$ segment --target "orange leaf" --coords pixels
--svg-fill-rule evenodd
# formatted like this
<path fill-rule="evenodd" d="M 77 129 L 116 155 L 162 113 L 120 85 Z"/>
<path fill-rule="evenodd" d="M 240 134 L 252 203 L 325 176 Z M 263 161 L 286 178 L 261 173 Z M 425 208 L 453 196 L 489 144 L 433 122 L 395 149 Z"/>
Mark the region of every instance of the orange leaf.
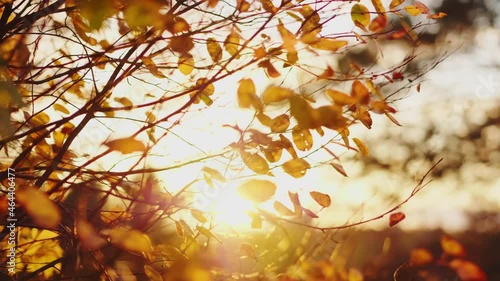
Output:
<path fill-rule="evenodd" d="M 388 22 L 387 20 L 387 16 L 384 14 L 380 14 L 382 15 L 379 15 L 371 22 L 369 26 L 369 30 L 376 33 L 382 32 L 386 27 Z"/>
<path fill-rule="evenodd" d="M 417 248 L 412 250 L 410 260 L 410 264 L 413 266 L 420 266 L 428 264 L 432 262 L 433 261 L 433 257 L 431 253 L 426 249 L 421 248 Z"/>
<path fill-rule="evenodd" d="M 131 137 L 119 139 L 114 140 L 105 142 L 104 145 L 108 146 L 111 151 L 118 151 L 124 154 L 129 154 L 135 152 L 142 152 L 146 150 L 145 146 L 142 142 L 137 140 L 132 137 Z"/>
<path fill-rule="evenodd" d="M 451 237 L 447 235 L 443 235 L 441 238 L 441 246 L 444 252 L 445 253 L 450 256 L 457 257 L 462 257 L 466 256 L 466 252 L 463 246 L 458 241 Z"/>
<path fill-rule="evenodd" d="M 487 281 L 487 276 L 479 266 L 472 262 L 460 259 L 455 259 L 450 262 L 449 267 L 455 270 L 457 274 L 461 281 Z"/>
<path fill-rule="evenodd" d="M 342 165 L 335 163 L 330 163 L 331 166 L 338 172 L 343 175 L 343 176 L 348 177 Z"/>
<path fill-rule="evenodd" d="M 367 87 L 360 82 L 359 80 L 355 80 L 352 85 L 351 96 L 354 97 L 359 104 L 368 104 L 370 100 L 370 93 Z"/>
<path fill-rule="evenodd" d="M 310 168 L 310 164 L 305 160 L 301 158 L 295 158 L 297 159 L 292 159 L 284 163 L 283 163 L 282 167 L 284 171 L 290 175 L 295 178 L 300 178 L 304 176 L 309 168 Z"/>
<path fill-rule="evenodd" d="M 448 13 L 440 12 L 439 13 L 431 15 L 428 15 L 428 18 L 433 19 L 440 19 L 448 15 L 446 14 Z"/>
<path fill-rule="evenodd" d="M 365 144 L 359 139 L 358 138 L 354 138 L 352 139 L 358 148 L 361 152 L 363 154 L 368 157 L 369 155 L 369 151 Z"/>
<path fill-rule="evenodd" d="M 400 222 L 406 217 L 404 213 L 401 212 L 391 213 L 389 220 L 389 226 L 392 227 L 399 223 Z"/>
<path fill-rule="evenodd" d="M 56 228 L 61 220 L 61 214 L 59 209 L 55 203 L 49 199 L 46 193 L 41 190 L 37 189 L 30 186 L 19 190 L 16 195 L 16 199 L 19 204 L 22 205 L 28 214 L 33 220 L 35 224 L 43 228 Z"/>
<path fill-rule="evenodd" d="M 329 207 L 331 204 L 331 199 L 329 195 L 327 194 L 322 193 L 315 191 L 311 191 L 313 192 L 310 192 L 311 197 L 321 206 L 324 207 Z"/>
<path fill-rule="evenodd" d="M 293 95 L 294 93 L 293 91 L 287 88 L 271 85 L 265 89 L 262 95 L 262 100 L 264 104 L 266 104 L 283 101 Z"/>
<path fill-rule="evenodd" d="M 281 215 L 286 216 L 293 216 L 294 214 L 294 212 L 287 208 L 285 205 L 278 201 L 275 201 L 273 205 L 275 210 Z"/>

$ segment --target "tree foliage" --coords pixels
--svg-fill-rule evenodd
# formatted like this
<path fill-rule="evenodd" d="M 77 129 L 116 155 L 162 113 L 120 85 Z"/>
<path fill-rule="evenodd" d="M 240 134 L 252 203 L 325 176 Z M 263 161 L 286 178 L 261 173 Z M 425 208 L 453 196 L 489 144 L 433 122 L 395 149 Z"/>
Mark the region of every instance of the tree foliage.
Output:
<path fill-rule="evenodd" d="M 310 221 L 333 204 L 330 195 L 317 191 L 309 193 L 319 208 L 316 212 L 301 205 L 306 195 L 290 192 L 286 202 L 275 199 L 277 187 L 272 178 L 282 172 L 292 179 L 303 178 L 314 166 L 331 165 L 341 176 L 348 176 L 337 154 L 353 151 L 369 157 L 369 145 L 350 134 L 349 128 L 358 124 L 370 129 L 375 115 L 385 116 L 398 126 L 392 101 L 398 92 L 413 85 L 428 69 L 407 70 L 406 66 L 416 57 L 414 48 L 420 44 L 417 28 L 446 15 L 434 12 L 419 2 L 392 1 L 388 7 L 378 0 L 363 4 L 344 1 L 246 1 L 80 0 L 54 0 L 0 1 L 0 116 L 1 128 L 2 170 L 15 169 L 17 234 L 17 251 L 15 279 L 24 280 L 56 278 L 82 280 L 223 280 L 277 278 L 281 280 L 320 280 L 325 272 L 335 272 L 336 280 L 362 280 L 362 275 L 354 269 L 333 269 L 329 263 L 304 264 L 305 276 L 290 277 L 274 272 L 274 263 L 263 264 L 266 253 L 245 241 L 232 252 L 214 229 L 214 214 L 198 209 L 194 203 L 192 186 L 200 183 L 215 189 L 222 183 L 242 180 L 237 191 L 255 204 L 249 214 L 252 228 L 261 228 L 265 222 L 280 229 L 289 223 L 325 232 L 349 226 L 320 227 Z M 181 133 L 191 119 L 205 121 L 221 110 L 236 107 L 248 117 L 246 123 L 227 115 L 224 128 L 236 137 L 224 145 L 178 159 L 175 146 L 182 142 L 196 149 L 188 133 Z M 377 44 L 390 41 L 404 42 L 412 47 L 407 57 L 393 65 L 368 64 L 335 65 L 335 61 L 357 48 L 368 46 L 384 56 Z M 175 190 L 162 183 L 155 174 L 162 172 L 186 173 L 182 169 L 197 164 L 204 166 L 181 175 L 188 183 Z M 400 205 L 381 216 L 350 224 L 358 225 L 390 214 L 391 226 L 403 219 L 405 214 L 393 213 Z M 258 264 L 237 267 L 234 256 Z M 8 216 L 8 198 L 0 197 L 3 215 Z M 258 205 L 272 200 L 275 213 Z M 422 179 L 411 193 L 410 198 L 425 185 Z M 7 187 L 11 177 L 7 173 L 0 178 Z M 322 153 L 330 159 L 317 161 L 313 157 Z M 9 230 L 5 226 L 0 234 L 5 242 Z M 415 24 L 412 18 L 424 14 L 425 18 Z M 158 154 L 162 160 L 154 162 Z"/>

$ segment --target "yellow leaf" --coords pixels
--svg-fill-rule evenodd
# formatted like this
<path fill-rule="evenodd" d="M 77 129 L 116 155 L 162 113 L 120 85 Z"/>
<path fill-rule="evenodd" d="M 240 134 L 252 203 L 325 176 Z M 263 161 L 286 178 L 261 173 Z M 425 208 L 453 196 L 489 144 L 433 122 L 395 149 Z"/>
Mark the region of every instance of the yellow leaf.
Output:
<path fill-rule="evenodd" d="M 237 7 L 238 11 L 242 13 L 248 11 L 250 7 L 250 3 L 244 0 L 237 0 Z"/>
<path fill-rule="evenodd" d="M 239 252 L 240 256 L 250 258 L 257 262 L 257 258 L 254 248 L 248 243 L 244 242 L 240 245 Z"/>
<path fill-rule="evenodd" d="M 180 237 L 184 236 L 184 230 L 182 225 L 179 221 L 175 221 L 176 230 L 178 234 Z"/>
<path fill-rule="evenodd" d="M 207 50 L 211 58 L 215 63 L 219 62 L 222 58 L 222 48 L 215 38 L 208 38 L 207 40 L 206 47 L 207 45 Z"/>
<path fill-rule="evenodd" d="M 240 82 L 237 92 L 237 98 L 239 107 L 244 108 L 248 108 L 253 105 L 256 110 L 260 110 L 262 108 L 260 100 L 257 96 L 256 93 L 256 88 L 254 83 L 252 79 L 241 79 Z"/>
<path fill-rule="evenodd" d="M 280 34 L 283 41 L 284 48 L 289 51 L 295 51 L 295 45 L 297 41 L 295 35 L 286 28 L 280 19 L 279 20 L 278 18 L 279 22 L 277 26 L 278 31 Z"/>
<path fill-rule="evenodd" d="M 413 266 L 420 266 L 428 264 L 432 262 L 433 261 L 433 257 L 431 253 L 427 250 L 422 248 L 417 248 L 412 250 L 410 258 L 410 265 Z"/>
<path fill-rule="evenodd" d="M 304 129 L 298 126 L 294 126 L 292 130 L 292 138 L 294 143 L 297 148 L 298 149 L 302 151 L 307 151 L 311 149 L 313 144 L 313 139 L 312 135 L 309 130 L 310 129 Z"/>
<path fill-rule="evenodd" d="M 415 0 L 414 3 L 415 7 L 419 9 L 420 10 L 422 14 L 428 14 L 430 13 L 430 9 L 424 4 L 422 2 L 418 1 Z"/>
<path fill-rule="evenodd" d="M 271 120 L 271 127 L 270 125 L 271 132 L 276 133 L 281 133 L 285 132 L 288 128 L 290 124 L 289 116 L 286 114 L 282 114 L 276 117 Z"/>
<path fill-rule="evenodd" d="M 351 18 L 355 25 L 359 27 L 364 30 L 365 30 L 366 26 L 370 23 L 370 14 L 368 8 L 365 6 L 361 4 L 356 4 L 352 6 L 351 11 Z"/>
<path fill-rule="evenodd" d="M 281 215 L 286 216 L 293 216 L 294 214 L 294 212 L 289 209 L 283 204 L 281 202 L 275 201 L 273 205 L 275 210 Z"/>
<path fill-rule="evenodd" d="M 255 153 L 250 153 L 242 151 L 241 154 L 242 159 L 246 166 L 253 171 L 258 174 L 267 174 L 269 171 L 269 166 L 267 162 L 264 158 L 259 155 Z"/>
<path fill-rule="evenodd" d="M 158 78 L 165 78 L 166 76 L 159 70 L 154 62 L 153 62 L 151 58 L 147 57 L 144 57 L 141 59 L 143 63 L 152 75 Z"/>
<path fill-rule="evenodd" d="M 392 213 L 389 218 L 389 226 L 392 227 L 399 223 L 400 222 L 406 217 L 404 213 L 400 212 L 395 212 L 397 213 Z"/>
<path fill-rule="evenodd" d="M 150 279 L 147 280 L 154 281 L 163 281 L 163 279 L 162 275 L 158 272 L 152 267 L 148 265 L 144 265 L 144 271 L 145 275 Z"/>
<path fill-rule="evenodd" d="M 325 106 L 319 107 L 316 111 L 319 116 L 320 121 L 320 125 L 333 130 L 338 130 L 347 127 L 348 125 L 347 119 L 342 115 L 343 111 L 342 112 L 342 107 L 335 105 Z"/>
<path fill-rule="evenodd" d="M 114 100 L 119 103 L 126 107 L 132 107 L 133 105 L 132 101 L 129 101 L 131 100 L 125 97 L 116 98 L 115 96 Z"/>
<path fill-rule="evenodd" d="M 262 219 L 260 215 L 255 213 L 249 213 L 250 216 L 252 220 L 251 221 L 251 228 L 255 229 L 259 229 L 262 228 Z"/>
<path fill-rule="evenodd" d="M 57 206 L 54 202 L 50 200 L 46 193 L 33 187 L 29 186 L 21 189 L 16 193 L 16 201 L 24 208 L 26 212 L 33 220 L 35 224 L 43 228 L 57 228 L 61 219 L 61 215 L 60 211 Z"/>
<path fill-rule="evenodd" d="M 455 239 L 447 235 L 443 235 L 441 238 L 441 247 L 444 253 L 450 256 L 455 257 L 465 257 L 466 253 L 465 249 L 460 242 L 459 242 Z"/>
<path fill-rule="evenodd" d="M 359 139 L 358 138 L 354 138 L 352 139 L 358 148 L 361 152 L 363 154 L 366 156 L 369 156 L 369 151 L 365 144 Z"/>
<path fill-rule="evenodd" d="M 129 229 L 125 227 L 120 226 L 110 230 L 109 233 L 110 242 L 118 247 L 130 252 L 137 253 L 147 253 L 152 251 L 153 249 L 151 242 L 148 236 L 140 231 L 135 229 Z"/>
<path fill-rule="evenodd" d="M 348 42 L 343 40 L 337 40 L 324 38 L 320 38 L 318 43 L 311 44 L 311 47 L 321 50 L 331 51 L 334 52 L 343 47 L 347 45 Z"/>
<path fill-rule="evenodd" d="M 264 156 L 267 158 L 265 159 L 271 163 L 274 163 L 280 160 L 282 153 L 283 146 L 281 142 L 279 141 L 272 141 L 268 146 L 267 148 L 263 149 Z"/>
<path fill-rule="evenodd" d="M 224 47 L 226 51 L 227 52 L 233 57 L 236 59 L 240 58 L 239 52 L 238 54 L 240 40 L 240 36 L 235 32 L 231 32 L 226 38 L 224 42 Z"/>
<path fill-rule="evenodd" d="M 311 129 L 316 128 L 320 125 L 320 121 L 321 117 L 319 112 L 318 112 L 303 98 L 297 95 L 292 95 L 290 98 L 290 113 L 296 120 L 298 124 L 301 128 Z"/>
<path fill-rule="evenodd" d="M 33 116 L 29 122 L 31 125 L 35 126 L 39 126 L 44 125 L 50 122 L 50 118 L 46 113 L 42 112 L 38 112 L 37 114 Z"/>
<path fill-rule="evenodd" d="M 188 75 L 193 71 L 195 62 L 194 63 L 194 59 L 192 55 L 188 53 L 184 54 L 182 54 L 179 56 L 178 63 L 178 68 L 181 73 L 185 75 Z"/>
<path fill-rule="evenodd" d="M 309 168 L 310 168 L 310 164 L 305 160 L 301 158 L 295 158 L 297 159 L 292 159 L 284 163 L 283 163 L 282 167 L 284 171 L 290 175 L 295 178 L 300 178 L 304 176 Z"/>
<path fill-rule="evenodd" d="M 327 194 L 322 193 L 315 191 L 311 191 L 313 192 L 310 192 L 311 197 L 321 206 L 324 207 L 329 207 L 331 204 L 331 199 L 329 195 Z"/>
<path fill-rule="evenodd" d="M 400 22 L 402 26 L 406 32 L 410 37 L 414 43 L 418 45 L 420 42 L 418 36 L 411 26 L 405 20 L 401 20 L 401 22 Z"/>
<path fill-rule="evenodd" d="M 443 12 L 439 12 L 439 13 L 427 16 L 429 17 L 427 18 L 434 19 L 440 19 L 446 16 L 447 16 L 447 14 Z"/>
<path fill-rule="evenodd" d="M 392 0 L 389 7 L 390 7 L 391 10 L 402 4 L 402 3 L 406 1 L 404 0 Z"/>
<path fill-rule="evenodd" d="M 370 100 L 370 93 L 367 87 L 360 82 L 359 80 L 355 80 L 352 85 L 352 87 L 351 96 L 355 98 L 358 104 L 368 104 Z"/>
<path fill-rule="evenodd" d="M 271 85 L 265 89 L 262 95 L 262 100 L 264 104 L 267 104 L 275 102 L 281 102 L 295 94 L 294 93 L 293 91 L 287 88 Z"/>
<path fill-rule="evenodd" d="M 76 232 L 80 245 L 90 250 L 95 250 L 99 249 L 105 245 L 106 245 L 107 241 L 103 238 L 99 236 L 94 227 L 91 223 L 80 218 L 77 218 L 75 223 L 76 227 Z"/>
<path fill-rule="evenodd" d="M 409 5 L 405 7 L 405 11 L 412 16 L 417 16 L 421 14 L 421 10 L 415 6 L 411 5 Z"/>
<path fill-rule="evenodd" d="M 175 17 L 173 25 L 173 30 L 172 30 L 174 34 L 178 33 L 189 32 L 190 28 L 188 27 L 190 27 L 186 20 L 184 18 L 180 17 Z"/>
<path fill-rule="evenodd" d="M 65 114 L 69 114 L 70 112 L 67 108 L 59 104 L 54 104 L 54 106 L 53 106 L 55 110 Z"/>
<path fill-rule="evenodd" d="M 259 203 L 269 200 L 275 193 L 276 189 L 276 185 L 272 182 L 268 180 L 252 179 L 245 182 L 236 188 L 239 195 L 246 199 L 254 202 Z"/>
<path fill-rule="evenodd" d="M 276 13 L 278 9 L 274 6 L 271 0 L 258 0 L 261 2 L 263 9 L 267 12 L 274 13 L 272 14 Z"/>
<path fill-rule="evenodd" d="M 197 104 L 198 103 L 202 100 L 204 102 L 208 105 L 210 105 L 211 104 L 207 104 L 212 100 L 208 97 L 211 96 L 215 92 L 215 88 L 213 84 L 208 82 L 210 81 L 206 78 L 199 78 L 196 82 L 195 87 L 195 91 L 190 91 L 190 96 L 191 98 L 195 97 L 193 103 Z"/>
<path fill-rule="evenodd" d="M 366 108 L 362 107 L 359 108 L 358 107 L 353 115 L 357 120 L 361 121 L 363 125 L 369 129 L 371 129 L 372 124 L 373 122 L 370 113 Z"/>
<path fill-rule="evenodd" d="M 137 140 L 132 137 L 127 137 L 129 138 L 123 138 L 105 142 L 104 145 L 108 146 L 110 150 L 114 151 L 118 151 L 124 154 L 129 154 L 135 152 L 144 152 L 146 149 L 145 145 L 140 141 Z"/>
<path fill-rule="evenodd" d="M 191 214 L 195 219 L 201 223 L 206 223 L 208 220 L 205 216 L 203 212 L 199 210 L 193 209 L 191 209 Z"/>
<path fill-rule="evenodd" d="M 320 20 L 321 19 L 319 15 L 311 6 L 306 4 L 307 5 L 302 5 L 301 11 L 300 9 L 299 11 L 302 16 L 303 16 L 304 20 L 302 23 L 302 30 L 304 34 L 309 33 L 313 31 L 317 32 L 321 31 L 321 25 L 319 24 Z"/>
<path fill-rule="evenodd" d="M 342 106 L 345 105 L 349 105 L 354 104 L 356 103 L 356 99 L 342 92 L 335 90 L 331 89 L 327 89 L 329 90 L 326 90 L 326 94 L 337 104 Z"/>
<path fill-rule="evenodd" d="M 210 177 L 220 182 L 225 182 L 226 180 L 226 178 L 218 171 L 209 167 L 206 166 L 202 168 L 202 171 L 207 174 L 211 176 Z"/>
<path fill-rule="evenodd" d="M 385 13 L 385 9 L 383 5 L 381 0 L 371 0 L 372 3 L 374 7 L 377 12 L 377 13 L 381 14 Z"/>

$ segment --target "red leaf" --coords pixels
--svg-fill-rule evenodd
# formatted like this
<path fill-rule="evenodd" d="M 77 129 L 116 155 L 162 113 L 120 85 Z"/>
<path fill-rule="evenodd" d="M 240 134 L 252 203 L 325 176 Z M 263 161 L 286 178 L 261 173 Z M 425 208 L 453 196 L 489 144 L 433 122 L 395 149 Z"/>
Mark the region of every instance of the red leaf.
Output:
<path fill-rule="evenodd" d="M 392 227 L 397 224 L 401 221 L 406 217 L 404 213 L 400 212 L 398 212 L 390 215 L 389 222 L 389 226 Z"/>

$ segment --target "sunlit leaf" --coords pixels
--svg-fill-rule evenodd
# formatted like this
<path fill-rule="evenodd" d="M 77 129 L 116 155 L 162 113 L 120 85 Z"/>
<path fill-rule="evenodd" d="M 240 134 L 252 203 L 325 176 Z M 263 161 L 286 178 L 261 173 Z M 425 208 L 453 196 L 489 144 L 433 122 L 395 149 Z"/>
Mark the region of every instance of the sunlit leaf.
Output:
<path fill-rule="evenodd" d="M 27 187 L 20 189 L 16 192 L 16 202 L 20 204 L 24 209 L 28 215 L 32 218 L 35 224 L 43 228 L 56 228 L 61 220 L 61 213 L 59 209 L 55 203 L 49 199 L 46 193 L 41 190 L 35 188 L 28 185 Z"/>
<path fill-rule="evenodd" d="M 441 12 L 439 12 L 439 13 L 431 15 L 428 15 L 428 18 L 433 19 L 440 19 L 447 16 L 447 13 Z"/>
<path fill-rule="evenodd" d="M 295 35 L 286 28 L 281 20 L 279 18 L 279 22 L 277 26 L 278 31 L 280 34 L 283 41 L 283 45 L 286 50 L 291 51 L 295 51 L 295 45 L 297 41 Z"/>
<path fill-rule="evenodd" d="M 361 121 L 362 124 L 370 130 L 373 122 L 369 111 L 364 107 L 359 107 L 353 115 L 357 120 Z"/>
<path fill-rule="evenodd" d="M 188 75 L 193 71 L 195 62 L 194 63 L 194 59 L 192 55 L 188 53 L 184 54 L 182 54 L 179 56 L 178 63 L 178 68 L 181 73 L 185 75 Z"/>
<path fill-rule="evenodd" d="M 295 94 L 294 93 L 293 91 L 287 88 L 272 85 L 267 87 L 264 91 L 262 95 L 262 100 L 264 104 L 267 104 L 275 102 L 281 102 Z"/>
<path fill-rule="evenodd" d="M 141 59 L 143 63 L 152 75 L 159 78 L 164 78 L 166 77 L 158 68 L 151 58 L 147 57 L 144 57 Z"/>
<path fill-rule="evenodd" d="M 384 14 L 380 14 L 382 15 L 378 15 L 370 24 L 368 28 L 369 28 L 369 30 L 375 33 L 379 33 L 383 31 L 386 27 L 388 23 L 387 16 Z"/>
<path fill-rule="evenodd" d="M 208 38 L 206 43 L 207 49 L 208 52 L 211 58 L 215 63 L 219 62 L 222 58 L 222 48 L 215 38 Z"/>
<path fill-rule="evenodd" d="M 370 14 L 368 8 L 365 6 L 361 4 L 356 4 L 352 6 L 351 11 L 351 18 L 355 25 L 359 27 L 364 30 L 366 30 L 366 25 L 367 27 L 370 22 Z"/>
<path fill-rule="evenodd" d="M 244 12 L 248 11 L 250 7 L 250 3 L 244 0 L 237 0 L 237 7 L 238 11 L 243 13 Z"/>
<path fill-rule="evenodd" d="M 177 234 L 181 237 L 184 236 L 184 230 L 180 222 L 179 221 L 175 221 L 176 230 Z"/>
<path fill-rule="evenodd" d="M 459 242 L 455 239 L 447 235 L 442 235 L 441 240 L 441 247 L 444 253 L 450 256 L 455 257 L 465 257 L 466 253 L 465 249 L 460 242 Z"/>
<path fill-rule="evenodd" d="M 313 192 L 310 192 L 311 197 L 321 206 L 324 207 L 329 207 L 331 204 L 331 199 L 329 195 L 327 194 L 322 193 L 315 191 L 311 191 Z"/>
<path fill-rule="evenodd" d="M 249 215 L 251 218 L 251 228 L 255 229 L 259 229 L 262 228 L 262 219 L 260 215 L 256 213 L 251 212 Z"/>
<path fill-rule="evenodd" d="M 455 271 L 460 279 L 460 280 L 465 281 L 486 281 L 488 280 L 487 276 L 483 270 L 476 264 L 470 261 L 465 260 L 461 259 L 454 259 L 449 263 L 449 267 Z"/>
<path fill-rule="evenodd" d="M 308 33 L 313 31 L 318 32 L 321 30 L 321 25 L 319 24 L 320 20 L 321 19 L 319 15 L 311 6 L 306 4 L 307 5 L 302 5 L 301 9 L 299 11 L 302 16 L 303 16 L 304 20 L 302 23 L 302 30 L 304 34 Z"/>
<path fill-rule="evenodd" d="M 298 158 L 298 156 L 293 146 L 291 141 L 285 136 L 282 134 L 279 135 L 280 138 L 282 147 L 291 155 L 293 159 Z"/>
<path fill-rule="evenodd" d="M 163 279 L 162 275 L 158 272 L 152 267 L 148 265 L 144 265 L 144 271 L 145 275 L 149 278 L 150 281 L 163 281 Z"/>
<path fill-rule="evenodd" d="M 369 151 L 367 147 L 360 139 L 356 138 L 352 138 L 352 139 L 358 148 L 361 152 L 363 154 L 366 156 L 369 156 Z"/>
<path fill-rule="evenodd" d="M 244 198 L 257 203 L 263 202 L 270 199 L 275 193 L 276 189 L 276 185 L 272 182 L 268 180 L 252 179 L 245 182 L 237 187 L 237 192 Z"/>
<path fill-rule="evenodd" d="M 337 163 L 330 163 L 330 164 L 335 170 L 341 174 L 346 177 L 348 177 L 347 174 L 344 169 L 342 165 Z"/>
<path fill-rule="evenodd" d="M 385 13 L 386 10 L 385 9 L 383 5 L 381 0 L 371 0 L 372 3 L 374 7 L 377 12 L 377 13 L 381 14 Z"/>
<path fill-rule="evenodd" d="M 125 97 L 121 97 L 119 98 L 115 97 L 114 100 L 115 101 L 121 104 L 125 107 L 132 107 L 133 105 L 132 101 L 129 99 Z"/>
<path fill-rule="evenodd" d="M 416 16 L 420 15 L 421 11 L 418 7 L 411 5 L 409 5 L 405 7 L 405 11 L 410 15 L 412 16 Z"/>
<path fill-rule="evenodd" d="M 256 110 L 260 110 L 262 106 L 259 98 L 257 97 L 256 92 L 255 84 L 254 84 L 253 80 L 248 78 L 249 79 L 244 79 L 240 80 L 240 83 L 237 92 L 238 105 L 242 108 L 248 108 L 253 105 Z"/>
<path fill-rule="evenodd" d="M 348 276 L 347 280 L 350 281 L 364 281 L 363 273 L 356 269 L 350 268 L 348 272 Z"/>
<path fill-rule="evenodd" d="M 290 113 L 296 120 L 298 124 L 301 128 L 312 129 L 318 127 L 320 124 L 320 120 L 321 118 L 320 113 L 313 109 L 313 107 L 303 98 L 297 95 L 292 95 L 290 98 Z"/>
<path fill-rule="evenodd" d="M 151 242 L 148 236 L 140 231 L 135 229 L 129 229 L 122 226 L 111 229 L 109 233 L 110 242 L 115 245 L 127 251 L 135 253 L 147 253 L 152 251 L 153 249 Z"/>
<path fill-rule="evenodd" d="M 80 218 L 78 218 L 75 223 L 76 229 L 76 233 L 79 241 L 82 246 L 90 250 L 96 250 L 101 248 L 108 243 L 104 238 L 100 237 L 92 224 L 85 220 Z"/>
<path fill-rule="evenodd" d="M 191 209 L 190 211 L 192 216 L 198 221 L 201 223 L 206 223 L 208 220 L 202 211 L 195 209 Z"/>
<path fill-rule="evenodd" d="M 404 2 L 406 1 L 404 0 L 392 0 L 389 7 L 390 7 L 391 10 L 397 7 L 403 3 Z"/>
<path fill-rule="evenodd" d="M 286 216 L 293 216 L 294 214 L 294 212 L 287 208 L 285 205 L 278 201 L 275 201 L 273 205 L 274 209 L 281 215 Z"/>
<path fill-rule="evenodd" d="M 212 178 L 220 182 L 225 182 L 226 180 L 226 178 L 218 171 L 212 168 L 206 166 L 202 168 L 202 172 L 203 172 L 207 174 Z"/>
<path fill-rule="evenodd" d="M 339 40 L 323 38 L 320 38 L 318 42 L 316 43 L 311 44 L 310 46 L 316 49 L 330 51 L 334 52 L 343 47 L 347 45 L 348 42 L 343 40 Z"/>
<path fill-rule="evenodd" d="M 416 248 L 412 250 L 410 257 L 410 264 L 413 266 L 420 266 L 428 264 L 432 262 L 434 258 L 433 257 L 431 253 L 426 249 L 420 248 Z"/>
<path fill-rule="evenodd" d="M 370 100 L 370 93 L 367 87 L 358 80 L 355 80 L 352 85 L 351 96 L 355 98 L 359 104 L 368 104 Z"/>
<path fill-rule="evenodd" d="M 303 207 L 301 205 L 298 193 L 293 193 L 289 191 L 288 190 L 288 194 L 291 201 L 294 207 L 294 214 L 299 218 L 303 217 L 302 216 Z"/>
<path fill-rule="evenodd" d="M 313 144 L 313 139 L 312 135 L 309 130 L 310 129 L 303 129 L 298 126 L 294 126 L 292 130 L 292 135 L 293 141 L 298 150 L 305 151 L 307 151 L 311 149 Z"/>
<path fill-rule="evenodd" d="M 132 137 L 127 137 L 129 138 L 123 138 L 105 142 L 104 145 L 106 145 L 111 150 L 120 152 L 124 154 L 129 154 L 135 152 L 143 152 L 147 149 L 146 148 L 143 142 L 137 140 Z"/>
<path fill-rule="evenodd" d="M 395 212 L 397 213 L 392 213 L 389 218 L 389 226 L 392 227 L 399 223 L 400 222 L 406 217 L 404 213 L 400 212 Z"/>
<path fill-rule="evenodd" d="M 272 141 L 268 146 L 268 147 L 263 149 L 264 157 L 265 155 L 266 160 L 270 162 L 270 163 L 274 163 L 280 160 L 282 153 L 283 147 L 282 142 L 278 141 Z"/>
<path fill-rule="evenodd" d="M 349 140 L 348 136 L 350 135 L 350 132 L 348 128 L 346 127 L 344 128 L 342 128 L 338 130 L 338 132 L 342 138 L 346 146 L 349 147 Z"/>
<path fill-rule="evenodd" d="M 424 4 L 422 2 L 418 1 L 415 0 L 414 3 L 415 7 L 416 7 L 420 10 L 422 14 L 428 14 L 430 13 L 430 9 Z"/>
<path fill-rule="evenodd" d="M 287 66 L 295 65 L 299 59 L 297 51 L 288 51 L 287 54 L 287 59 L 285 64 L 284 67 L 289 67 Z"/>
<path fill-rule="evenodd" d="M 273 13 L 273 14 L 277 12 L 278 8 L 276 8 L 273 4 L 271 0 L 259 0 L 262 5 L 262 8 L 267 12 Z"/>
<path fill-rule="evenodd" d="M 318 218 L 318 217 L 315 213 L 308 209 L 304 208 L 302 208 L 302 209 L 306 215 L 312 218 Z"/>
<path fill-rule="evenodd" d="M 266 160 L 261 156 L 255 153 L 250 153 L 242 151 L 241 153 L 241 157 L 246 166 L 253 171 L 258 174 L 267 174 L 269 171 L 269 166 Z"/>
<path fill-rule="evenodd" d="M 65 114 L 69 114 L 70 112 L 67 108 L 62 105 L 58 104 L 54 104 L 53 108 L 57 111 L 58 111 Z"/>
<path fill-rule="evenodd" d="M 235 32 L 231 32 L 226 38 L 224 42 L 224 47 L 226 51 L 227 52 L 233 57 L 236 59 L 240 59 L 240 55 L 238 53 L 240 40 L 240 36 Z"/>
<path fill-rule="evenodd" d="M 197 225 L 196 228 L 201 234 L 209 238 L 213 238 L 217 240 L 218 242 L 222 244 L 222 241 L 210 230 L 202 226 Z"/>
<path fill-rule="evenodd" d="M 260 62 L 259 61 L 258 66 L 264 68 L 265 71 L 268 76 L 272 78 L 276 78 L 282 75 L 280 73 L 271 62 L 270 60 L 264 60 Z"/>
<path fill-rule="evenodd" d="M 335 105 L 325 106 L 319 107 L 316 111 L 319 116 L 320 124 L 323 126 L 333 130 L 338 130 L 347 127 L 348 123 L 346 118 L 342 115 L 343 111 L 342 112 L 342 107 Z"/>
<path fill-rule="evenodd" d="M 336 90 L 330 89 L 329 89 L 325 91 L 328 96 L 337 104 L 342 106 L 344 105 L 348 105 L 355 104 L 357 100 L 355 99 L 357 98 L 352 97 L 347 94 Z"/>
<path fill-rule="evenodd" d="M 283 163 L 282 167 L 284 171 L 290 175 L 295 178 L 300 178 L 304 176 L 309 168 L 310 168 L 310 164 L 305 160 L 301 158 L 296 158 L 294 159 L 288 160 L 287 162 Z"/>
<path fill-rule="evenodd" d="M 288 128 L 290 124 L 290 119 L 288 115 L 286 114 L 281 114 L 271 120 L 271 127 L 270 125 L 271 132 L 276 133 L 281 133 L 285 132 Z"/>
<path fill-rule="evenodd" d="M 254 249 L 253 246 L 248 243 L 244 242 L 240 245 L 239 252 L 240 256 L 250 258 L 256 262 L 258 260 Z"/>
<path fill-rule="evenodd" d="M 414 30 L 412 26 L 404 20 L 401 20 L 400 22 L 406 33 L 407 34 L 408 34 L 413 42 L 418 45 L 420 42 L 419 38 L 417 34 Z"/>
<path fill-rule="evenodd" d="M 176 36 L 171 37 L 170 41 L 168 45 L 172 51 L 183 54 L 187 53 L 193 49 L 194 48 L 194 44 L 193 40 L 189 35 L 183 34 L 182 35 Z"/>

